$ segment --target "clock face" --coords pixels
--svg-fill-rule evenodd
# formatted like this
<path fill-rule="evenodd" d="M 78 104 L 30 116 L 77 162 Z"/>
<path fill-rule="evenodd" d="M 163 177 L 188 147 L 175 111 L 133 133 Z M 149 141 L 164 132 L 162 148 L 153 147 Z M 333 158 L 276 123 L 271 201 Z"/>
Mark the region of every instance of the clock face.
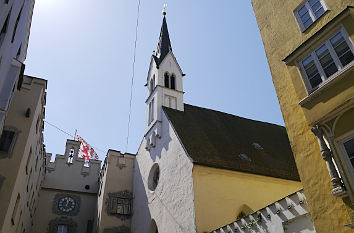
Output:
<path fill-rule="evenodd" d="M 74 200 L 70 197 L 64 197 L 59 200 L 58 205 L 59 210 L 65 213 L 69 213 L 70 212 L 74 209 L 76 204 Z"/>

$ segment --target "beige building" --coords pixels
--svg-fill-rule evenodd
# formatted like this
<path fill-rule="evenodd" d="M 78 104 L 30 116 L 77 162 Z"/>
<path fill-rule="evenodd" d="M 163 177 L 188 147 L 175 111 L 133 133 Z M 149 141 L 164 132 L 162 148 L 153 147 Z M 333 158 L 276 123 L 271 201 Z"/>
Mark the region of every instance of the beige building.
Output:
<path fill-rule="evenodd" d="M 35 0 L 4 0 L 0 2 L 0 100 L 0 135 L 3 126 L 4 120 L 8 114 L 9 108 L 11 103 L 15 87 L 19 90 L 23 81 L 23 76 L 25 67 L 24 62 L 26 58 L 31 22 Z"/>
<path fill-rule="evenodd" d="M 114 233 L 118 232 L 125 233 L 129 233 L 131 226 L 132 209 L 133 199 L 133 178 L 135 155 L 131 154 L 121 154 L 119 151 L 109 150 L 105 159 L 100 176 L 100 187 L 98 197 L 97 220 L 95 226 L 96 230 L 93 232 L 102 233 Z"/>
<path fill-rule="evenodd" d="M 40 190 L 40 198 L 37 212 L 35 218 L 32 233 L 46 233 L 71 233 L 92 232 L 93 225 L 97 201 L 97 194 L 99 186 L 98 178 L 99 176 L 101 161 L 97 160 L 91 160 L 86 166 L 84 158 L 78 158 L 78 152 L 80 148 L 80 142 L 72 140 L 67 140 L 66 147 L 64 155 L 55 155 L 55 162 L 50 162 L 51 154 L 46 154 L 46 171 L 45 178 Z"/>
<path fill-rule="evenodd" d="M 44 163 L 45 159 L 45 151 L 43 145 L 43 126 L 44 110 L 47 82 L 46 80 L 41 79 L 28 76 L 24 76 L 21 90 L 15 90 L 12 102 L 9 109 L 0 140 L 0 232 L 5 233 L 29 232 L 30 227 L 33 223 L 33 217 L 37 207 L 39 195 L 39 190 L 45 171 Z"/>

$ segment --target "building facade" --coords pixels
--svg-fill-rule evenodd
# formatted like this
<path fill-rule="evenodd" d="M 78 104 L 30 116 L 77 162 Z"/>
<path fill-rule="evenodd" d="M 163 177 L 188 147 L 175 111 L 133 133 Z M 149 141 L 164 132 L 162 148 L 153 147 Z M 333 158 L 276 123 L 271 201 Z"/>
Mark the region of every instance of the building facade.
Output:
<path fill-rule="evenodd" d="M 253 7 L 260 31 L 275 87 L 300 176 L 308 202 L 310 211 L 317 232 L 352 232 L 354 217 L 354 106 L 354 13 L 354 3 L 350 0 L 308 0 L 282 1 L 272 0 L 268 1 L 252 0 Z"/>
<path fill-rule="evenodd" d="M 29 232 L 33 223 L 33 218 L 38 205 L 39 195 L 39 189 L 43 179 L 45 171 L 45 149 L 43 145 L 43 124 L 46 89 L 47 84 L 46 80 L 41 79 L 28 76 L 24 76 L 21 91 L 16 89 L 10 106 L 8 112 L 8 116 L 4 122 L 3 131 L 0 140 L 0 232 L 8 233 Z"/>
<path fill-rule="evenodd" d="M 2 129 L 4 120 L 8 112 L 12 97 L 14 88 L 20 89 L 23 81 L 23 73 L 25 67 L 23 63 L 26 57 L 29 35 L 34 4 L 35 0 L 5 0 L 0 2 L 0 100 L 0 134 Z"/>
<path fill-rule="evenodd" d="M 46 154 L 46 172 L 45 177 L 40 189 L 40 197 L 38 205 L 38 209 L 35 216 L 32 232 L 61 233 L 77 233 L 81 232 L 92 233 L 93 226 L 95 218 L 95 213 L 97 206 L 97 195 L 99 187 L 98 179 L 100 170 L 101 161 L 97 160 L 90 160 L 89 164 L 85 166 L 85 159 L 77 157 L 80 147 L 80 141 L 67 140 L 66 147 L 64 155 L 55 155 L 55 162 L 50 162 L 52 154 Z"/>
<path fill-rule="evenodd" d="M 135 155 L 126 153 L 127 154 L 122 154 L 118 151 L 113 150 L 109 150 L 105 159 L 100 175 L 100 186 L 98 194 L 98 201 L 95 228 L 94 232 L 101 233 L 117 233 L 115 232 L 127 233 L 131 233 L 131 220 L 133 213 L 132 209 L 133 203 L 133 177 L 134 171 Z"/>

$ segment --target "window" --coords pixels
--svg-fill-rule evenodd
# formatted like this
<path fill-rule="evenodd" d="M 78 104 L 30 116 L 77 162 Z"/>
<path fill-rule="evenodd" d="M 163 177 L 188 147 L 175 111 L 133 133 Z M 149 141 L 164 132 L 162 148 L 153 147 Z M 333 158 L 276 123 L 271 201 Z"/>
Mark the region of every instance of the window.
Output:
<path fill-rule="evenodd" d="M 170 80 L 171 82 L 170 85 L 171 83 L 170 88 L 175 90 L 175 77 L 172 73 L 171 80 Z"/>
<path fill-rule="evenodd" d="M 155 76 L 154 74 L 150 81 L 150 93 L 152 93 L 154 89 L 155 85 Z"/>
<path fill-rule="evenodd" d="M 25 169 L 26 169 L 26 176 L 28 173 L 28 167 L 31 159 L 32 153 L 32 147 L 30 147 L 29 155 L 28 156 Z"/>
<path fill-rule="evenodd" d="M 20 198 L 20 194 L 18 194 L 16 200 L 12 215 L 11 220 L 12 225 L 15 225 L 15 219 L 17 211 L 19 206 Z"/>
<path fill-rule="evenodd" d="M 58 225 L 58 228 L 57 233 L 67 233 L 67 231 L 68 227 L 65 225 Z"/>
<path fill-rule="evenodd" d="M 327 9 L 324 0 L 308 0 L 303 4 L 295 10 L 295 15 L 299 25 L 302 31 L 306 30 L 309 26 L 321 16 Z"/>
<path fill-rule="evenodd" d="M 326 41 L 318 48 L 300 62 L 300 66 L 304 77 L 305 75 L 305 84 L 310 92 L 314 91 L 325 83 L 329 78 L 334 76 L 335 74 L 344 69 L 347 65 L 353 64 L 354 56 L 354 51 L 353 46 L 345 32 L 343 28 L 333 36 L 333 37 Z"/>
<path fill-rule="evenodd" d="M 149 119 L 148 120 L 149 124 L 154 121 L 154 100 L 153 98 L 149 104 L 149 117 L 148 115 Z"/>
<path fill-rule="evenodd" d="M 175 90 L 176 88 L 175 79 L 176 79 L 174 74 L 171 75 L 171 76 L 166 72 L 164 76 L 164 86 L 168 88 L 173 89 Z"/>
<path fill-rule="evenodd" d="M 352 168 L 350 169 L 354 169 L 354 135 L 352 135 L 351 138 L 348 139 L 343 142 L 344 151 L 343 149 L 343 151 L 350 163 L 350 165 L 348 165 Z"/>
<path fill-rule="evenodd" d="M 69 152 L 69 154 L 68 158 L 67 163 L 72 164 L 73 163 L 73 159 L 75 151 L 72 147 Z"/>
<path fill-rule="evenodd" d="M 14 41 L 14 37 L 15 39 L 16 32 L 20 18 L 22 13 L 23 5 L 22 6 L 16 20 L 12 36 L 11 43 L 15 42 Z"/>
<path fill-rule="evenodd" d="M 127 215 L 131 214 L 131 212 L 130 199 L 117 198 L 117 214 L 120 214 Z"/>
<path fill-rule="evenodd" d="M 21 51 L 22 47 L 22 44 L 21 44 L 18 49 L 16 56 L 17 60 L 20 60 Z"/>
<path fill-rule="evenodd" d="M 39 157 L 38 159 L 38 155 L 36 158 L 35 167 L 35 171 L 37 171 L 38 161 Z"/>
<path fill-rule="evenodd" d="M 148 181 L 148 188 L 152 191 L 154 191 L 155 190 L 157 186 L 159 181 L 160 173 L 159 165 L 156 162 L 152 167 L 149 174 Z"/>
<path fill-rule="evenodd" d="M 0 138 L 0 152 L 7 153 L 9 153 L 13 145 L 13 144 L 15 137 L 16 132 L 9 130 L 3 130 L 2 134 Z"/>
<path fill-rule="evenodd" d="M 125 215 L 129 215 L 133 212 L 131 212 L 132 208 L 131 203 L 131 198 L 120 197 L 116 196 L 112 196 L 109 198 L 110 204 L 110 213 L 113 214 Z"/>
<path fill-rule="evenodd" d="M 168 88 L 169 88 L 169 74 L 167 73 L 165 73 L 164 78 L 164 86 Z"/>
<path fill-rule="evenodd" d="M 12 9 L 13 8 L 11 8 L 3 25 L 2 24 L 2 28 L 0 32 L 0 49 L 1 47 L 7 32 L 8 28 L 9 20 Z"/>

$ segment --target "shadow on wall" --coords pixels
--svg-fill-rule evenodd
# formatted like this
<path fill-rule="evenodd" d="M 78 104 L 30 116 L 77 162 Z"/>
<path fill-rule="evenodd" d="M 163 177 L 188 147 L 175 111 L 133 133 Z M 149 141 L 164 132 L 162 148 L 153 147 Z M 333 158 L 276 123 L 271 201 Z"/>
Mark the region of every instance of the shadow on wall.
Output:
<path fill-rule="evenodd" d="M 132 228 L 132 232 L 142 232 L 146 231 L 146 230 L 150 224 L 151 218 L 151 216 L 149 208 L 147 208 L 148 204 L 148 199 L 146 193 L 139 165 L 135 159 L 134 186 L 134 195 L 133 208 L 134 212 L 133 213 Z"/>
<path fill-rule="evenodd" d="M 167 118 L 165 115 L 166 120 L 164 122 L 163 120 L 163 125 L 161 126 L 164 131 L 162 132 L 162 136 L 159 140 L 158 138 L 155 139 L 157 143 L 156 144 L 155 142 L 156 146 L 150 149 L 149 153 L 152 160 L 154 162 L 156 161 L 156 157 L 158 157 L 161 159 L 163 149 L 165 149 L 165 151 L 168 151 L 169 149 L 169 145 L 172 139 L 170 136 L 171 132 L 170 131 L 170 126 L 168 122 Z"/>

